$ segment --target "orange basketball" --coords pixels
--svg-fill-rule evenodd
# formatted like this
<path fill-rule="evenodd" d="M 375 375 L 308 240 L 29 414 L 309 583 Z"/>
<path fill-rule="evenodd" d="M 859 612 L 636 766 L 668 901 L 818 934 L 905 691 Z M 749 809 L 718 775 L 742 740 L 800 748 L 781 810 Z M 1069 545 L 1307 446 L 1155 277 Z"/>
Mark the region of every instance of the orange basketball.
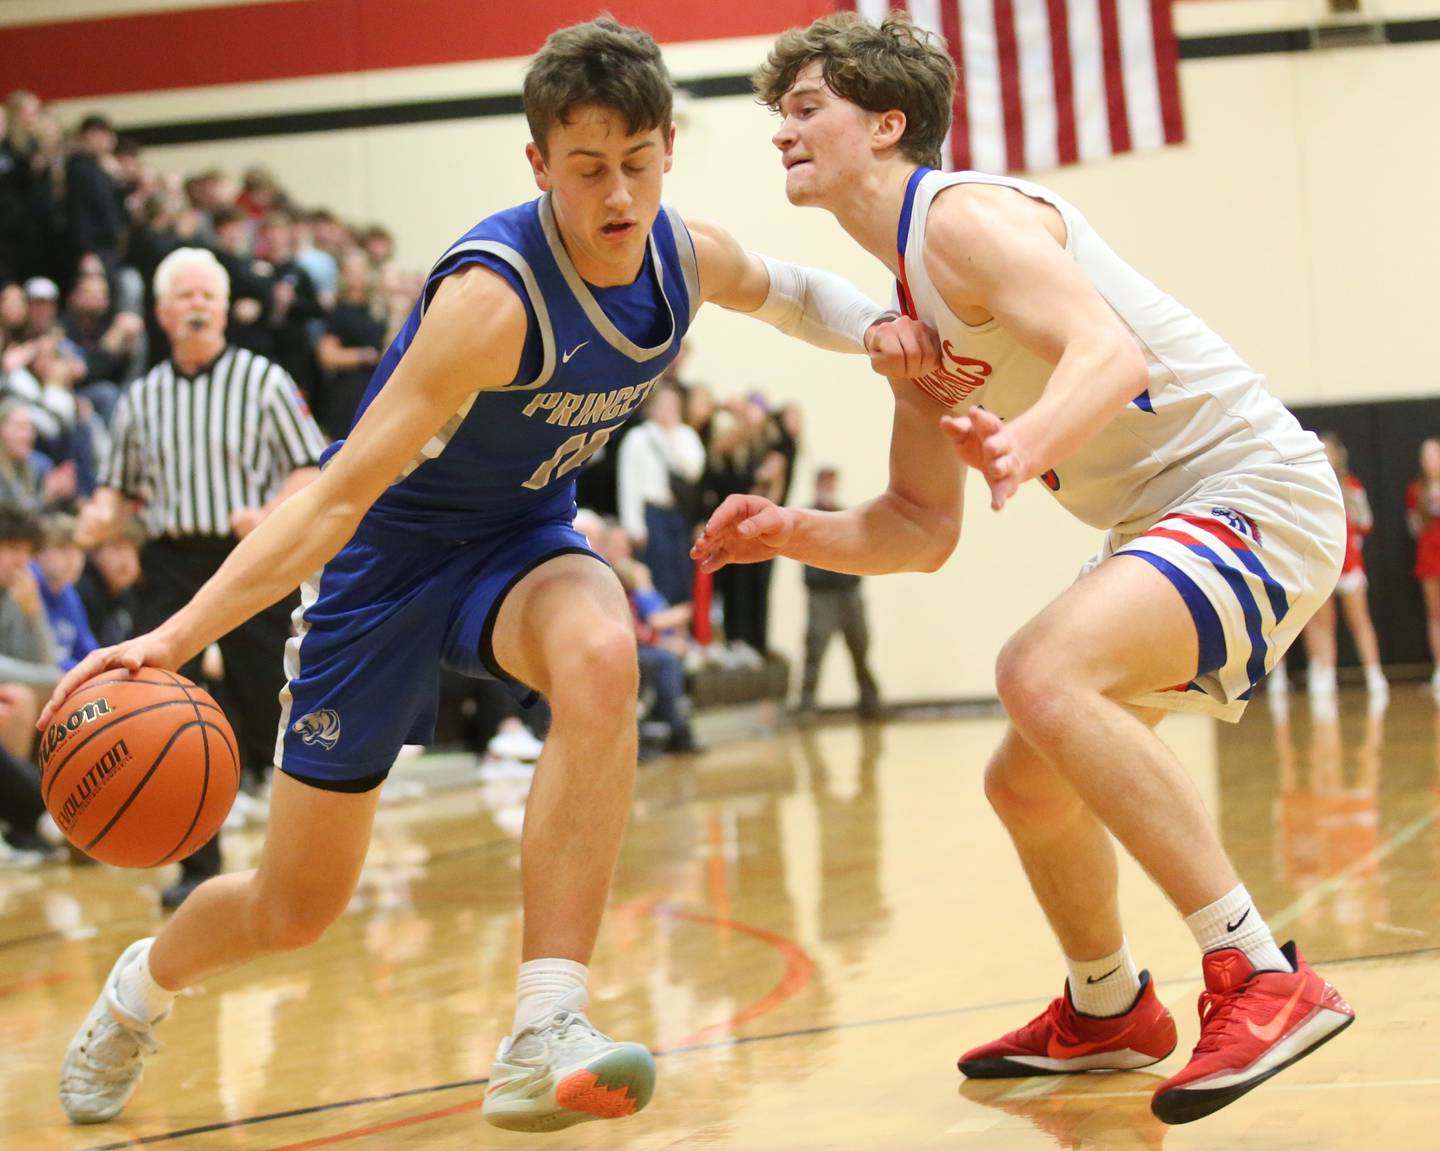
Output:
<path fill-rule="evenodd" d="M 149 868 L 183 859 L 205 844 L 219 829 L 234 802 L 240 780 L 240 761 L 233 729 L 211 695 L 184 677 L 148 666 L 137 673 L 110 670 L 78 687 L 62 704 L 41 739 L 39 758 L 43 796 L 48 811 L 67 838 L 93 859 L 121 867 Z"/>

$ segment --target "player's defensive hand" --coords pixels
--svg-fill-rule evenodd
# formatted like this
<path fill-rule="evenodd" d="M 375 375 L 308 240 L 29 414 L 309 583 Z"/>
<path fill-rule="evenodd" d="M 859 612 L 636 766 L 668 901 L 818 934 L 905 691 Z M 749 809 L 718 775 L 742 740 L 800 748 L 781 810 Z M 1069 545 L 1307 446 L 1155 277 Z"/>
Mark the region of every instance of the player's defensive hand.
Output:
<path fill-rule="evenodd" d="M 982 473 L 990 488 L 992 510 L 999 511 L 1021 484 L 1039 474 L 1028 462 L 1024 448 L 1013 427 L 1008 426 L 997 416 L 977 405 L 961 417 L 946 416 L 941 419 L 941 427 L 951 440 L 958 454 L 966 465 Z"/>
<path fill-rule="evenodd" d="M 925 375 L 940 367 L 940 347 L 937 333 L 926 324 L 905 315 L 894 319 L 875 323 L 865 332 L 864 343 L 874 371 L 888 378 L 913 378 Z"/>
<path fill-rule="evenodd" d="M 761 496 L 750 494 L 736 494 L 728 497 L 711 516 L 689 553 L 703 571 L 713 572 L 730 563 L 752 563 L 770 560 L 781 554 L 795 528 L 795 514 L 792 509 L 784 508 Z"/>
<path fill-rule="evenodd" d="M 90 679 L 106 671 L 121 668 L 136 673 L 143 665 L 177 671 L 180 662 L 171 646 L 152 632 L 110 647 L 95 649 L 61 679 L 42 711 L 36 723 L 37 730 L 44 732 L 55 712 L 74 690 Z"/>

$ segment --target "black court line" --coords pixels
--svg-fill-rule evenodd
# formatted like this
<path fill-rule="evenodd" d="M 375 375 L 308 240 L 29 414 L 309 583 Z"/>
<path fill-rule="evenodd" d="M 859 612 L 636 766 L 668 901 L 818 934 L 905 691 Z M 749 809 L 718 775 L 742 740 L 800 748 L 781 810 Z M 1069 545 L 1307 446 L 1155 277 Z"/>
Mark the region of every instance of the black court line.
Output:
<path fill-rule="evenodd" d="M 161 146 L 430 123 L 524 113 L 521 97 L 517 92 L 492 95 L 360 106 L 329 107 L 297 112 L 123 126 L 123 131 L 146 146 Z M 1319 30 L 1301 27 L 1178 39 L 1178 53 L 1180 60 L 1204 60 L 1230 57 L 1305 52 L 1328 46 L 1328 38 L 1347 33 L 1374 36 L 1376 46 L 1412 44 L 1440 39 L 1440 19 L 1413 20 L 1328 26 Z M 690 78 L 678 82 L 678 87 L 696 98 L 748 96 L 753 92 L 748 74 Z"/>
<path fill-rule="evenodd" d="M 489 1082 L 488 1076 L 332 1102 L 91 1146 L 81 1151 L 118 1151 L 227 1130 L 233 1130 L 291 1118 L 339 1111 L 356 1107 L 483 1086 Z M 872 1019 L 791 1029 L 752 1036 L 728 1037 L 709 1042 L 652 1051 L 657 1059 L 722 1048 L 783 1041 L 820 1035 L 973 1014 L 980 1012 L 1030 1006 L 1043 1001 L 1043 997 L 1028 997 L 963 1007 L 909 1013 Z M 1354 964 L 1362 962 L 1432 956 L 1440 951 L 1438 947 L 1317 960 L 1316 965 L 1326 967 Z M 1166 986 L 1199 982 L 1199 976 L 1169 977 L 1158 981 Z"/>

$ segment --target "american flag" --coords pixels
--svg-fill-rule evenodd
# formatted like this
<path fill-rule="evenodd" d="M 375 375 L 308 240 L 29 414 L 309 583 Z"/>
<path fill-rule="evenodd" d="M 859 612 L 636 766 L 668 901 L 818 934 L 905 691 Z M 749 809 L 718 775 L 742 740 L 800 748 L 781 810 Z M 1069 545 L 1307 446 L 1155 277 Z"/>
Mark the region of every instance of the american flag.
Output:
<path fill-rule="evenodd" d="M 905 8 L 916 24 L 944 37 L 961 72 L 954 102 L 954 123 L 943 155 L 946 170 L 970 169 L 994 173 L 1044 170 L 1128 151 L 1155 148 L 1184 139 L 1170 0 L 896 0 L 853 0 L 856 11 L 876 23 L 892 8 Z"/>

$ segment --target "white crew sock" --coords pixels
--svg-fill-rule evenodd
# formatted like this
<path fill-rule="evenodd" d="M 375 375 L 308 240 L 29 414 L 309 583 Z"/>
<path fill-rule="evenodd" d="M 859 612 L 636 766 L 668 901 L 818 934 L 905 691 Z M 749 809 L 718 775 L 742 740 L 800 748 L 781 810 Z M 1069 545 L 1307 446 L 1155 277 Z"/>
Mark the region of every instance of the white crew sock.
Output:
<path fill-rule="evenodd" d="M 1372 693 L 1388 689 L 1388 683 L 1380 664 L 1374 664 L 1365 666 L 1365 674 L 1367 689 Z"/>
<path fill-rule="evenodd" d="M 1068 981 L 1072 1003 L 1081 1014 L 1100 1017 L 1121 1015 L 1129 1011 L 1140 991 L 1140 980 L 1126 941 L 1122 939 L 1121 949 L 1095 960 L 1077 960 L 1066 957 L 1069 974 Z"/>
<path fill-rule="evenodd" d="M 1294 970 L 1277 945 L 1268 927 L 1242 882 L 1221 898 L 1187 917 L 1186 921 L 1202 951 L 1208 952 L 1224 948 L 1240 949 L 1255 967 L 1262 970 L 1290 971 Z"/>
<path fill-rule="evenodd" d="M 153 941 L 122 970 L 118 984 L 117 993 L 123 1007 L 137 1016 L 153 1023 L 157 1021 L 171 1009 L 177 993 L 161 986 L 154 980 L 149 967 L 149 958 Z"/>
<path fill-rule="evenodd" d="M 575 989 L 586 990 L 588 967 L 575 961 L 558 958 L 542 958 L 521 963 L 517 983 L 517 1003 L 511 1035 L 516 1035 L 525 1025 L 540 1022 L 551 1012 L 563 997 Z"/>
<path fill-rule="evenodd" d="M 1337 687 L 1337 680 L 1335 667 L 1312 661 L 1307 672 L 1307 690 L 1312 694 L 1335 694 Z"/>

